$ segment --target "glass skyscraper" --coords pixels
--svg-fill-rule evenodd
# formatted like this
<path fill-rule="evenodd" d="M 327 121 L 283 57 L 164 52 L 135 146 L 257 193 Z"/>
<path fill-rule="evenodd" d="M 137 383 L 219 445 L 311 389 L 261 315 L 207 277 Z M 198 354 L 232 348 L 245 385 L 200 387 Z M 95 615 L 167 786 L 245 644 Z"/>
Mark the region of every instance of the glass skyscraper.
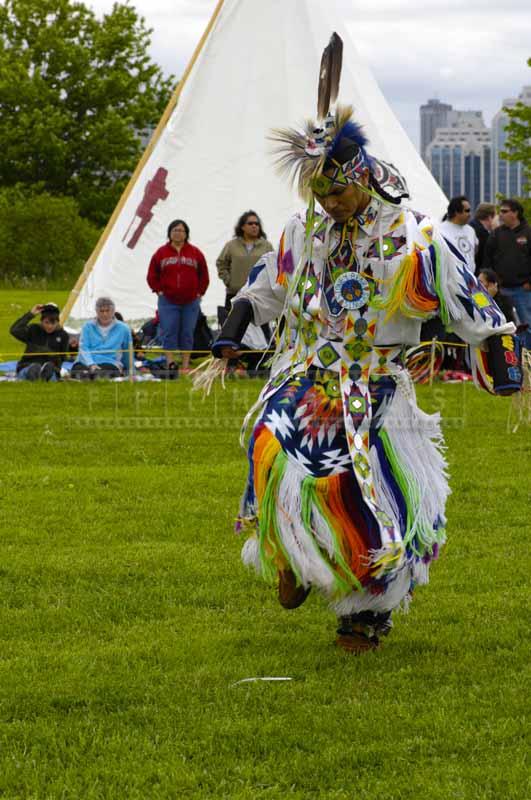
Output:
<path fill-rule="evenodd" d="M 426 156 L 427 146 L 435 139 L 436 129 L 448 126 L 448 112 L 452 111 L 452 106 L 448 104 L 442 103 L 437 99 L 429 99 L 426 104 L 420 106 L 420 152 L 423 159 L 427 162 Z"/>
<path fill-rule="evenodd" d="M 529 187 L 525 187 L 525 177 L 521 162 L 507 161 L 500 156 L 507 148 L 507 136 L 506 127 L 510 119 L 504 108 L 513 107 L 519 102 L 531 106 L 531 86 L 525 86 L 517 98 L 504 99 L 502 109 L 494 116 L 491 130 L 485 126 L 481 111 L 464 111 L 454 110 L 451 105 L 432 99 L 420 107 L 421 137 L 421 154 L 433 175 L 448 198 L 466 194 L 474 208 L 479 202 L 495 202 L 499 196 L 520 197 L 531 194 Z"/>
<path fill-rule="evenodd" d="M 471 111 L 451 111 L 448 116 L 451 126 L 438 129 L 433 140 L 427 147 L 426 160 L 431 172 L 448 198 L 465 194 L 474 208 L 481 202 L 491 201 L 492 192 L 491 181 L 491 137 L 489 129 L 484 124 L 481 112 Z"/>

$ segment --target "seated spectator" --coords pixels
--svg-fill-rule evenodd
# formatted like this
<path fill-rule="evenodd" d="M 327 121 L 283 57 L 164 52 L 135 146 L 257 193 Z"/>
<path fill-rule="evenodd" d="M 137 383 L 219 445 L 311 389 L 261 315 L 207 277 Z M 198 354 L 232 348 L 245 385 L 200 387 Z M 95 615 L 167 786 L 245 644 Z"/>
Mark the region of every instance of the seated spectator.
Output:
<path fill-rule="evenodd" d="M 160 329 L 160 323 L 158 311 L 156 311 L 155 316 L 144 323 L 135 335 L 135 344 L 138 349 L 145 348 L 161 347 L 162 343 L 162 335 Z"/>
<path fill-rule="evenodd" d="M 499 279 L 495 271 L 489 268 L 484 268 L 479 272 L 478 279 L 488 293 L 494 300 L 504 315 L 507 321 L 516 322 L 514 310 L 511 300 L 499 287 Z"/>
<path fill-rule="evenodd" d="M 117 319 L 115 313 L 115 304 L 110 298 L 102 297 L 96 301 L 96 318 L 86 322 L 82 329 L 80 337 L 78 358 L 71 371 L 71 377 L 79 379 L 112 378 L 121 376 L 128 373 L 133 369 L 134 365 L 130 363 L 130 351 L 132 347 L 132 337 L 130 329 L 124 322 Z"/>
<path fill-rule="evenodd" d="M 58 380 L 64 355 L 69 350 L 69 337 L 60 324 L 60 314 L 58 306 L 53 303 L 36 305 L 13 324 L 10 329 L 10 334 L 20 341 L 26 344 L 25 352 L 17 364 L 17 379 L 34 381 L 39 380 L 49 381 Z M 34 317 L 40 313 L 41 317 L 40 324 L 30 324 Z"/>

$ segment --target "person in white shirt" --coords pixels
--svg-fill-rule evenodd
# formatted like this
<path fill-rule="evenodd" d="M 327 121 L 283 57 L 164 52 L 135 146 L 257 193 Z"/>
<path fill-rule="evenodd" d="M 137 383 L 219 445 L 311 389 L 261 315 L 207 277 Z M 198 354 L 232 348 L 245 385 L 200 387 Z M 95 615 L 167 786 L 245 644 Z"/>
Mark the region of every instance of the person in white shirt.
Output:
<path fill-rule="evenodd" d="M 471 273 L 475 274 L 475 254 L 480 242 L 473 228 L 469 223 L 471 216 L 471 208 L 469 200 L 464 196 L 458 196 L 451 199 L 444 219 L 439 228 L 440 232 L 449 244 L 465 262 Z"/>

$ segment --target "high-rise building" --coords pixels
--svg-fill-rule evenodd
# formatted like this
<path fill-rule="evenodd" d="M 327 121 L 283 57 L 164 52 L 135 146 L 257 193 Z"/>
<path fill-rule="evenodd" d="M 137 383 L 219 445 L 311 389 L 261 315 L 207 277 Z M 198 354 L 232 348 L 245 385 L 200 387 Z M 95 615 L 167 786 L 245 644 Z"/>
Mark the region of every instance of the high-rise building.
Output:
<path fill-rule="evenodd" d="M 492 126 L 492 177 L 493 197 L 500 195 L 504 197 L 513 197 L 524 196 L 524 176 L 521 162 L 509 161 L 502 158 L 500 154 L 506 149 L 507 135 L 506 127 L 511 120 L 504 108 L 513 108 L 519 101 L 527 105 L 531 105 L 531 86 L 525 86 L 518 98 L 508 98 L 504 100 L 502 109 L 493 117 Z"/>
<path fill-rule="evenodd" d="M 451 111 L 449 117 L 451 126 L 437 129 L 434 140 L 427 146 L 426 160 L 430 170 L 448 198 L 463 195 L 467 196 L 473 208 L 481 202 L 490 202 L 492 198 L 491 175 L 491 135 L 483 120 L 482 112 L 474 111 Z"/>
<path fill-rule="evenodd" d="M 428 145 L 433 141 L 437 129 L 447 127 L 448 123 L 448 113 L 452 111 L 452 106 L 446 103 L 442 103 L 437 99 L 429 99 L 426 104 L 420 106 L 420 152 L 422 157 L 426 162 L 426 153 Z"/>

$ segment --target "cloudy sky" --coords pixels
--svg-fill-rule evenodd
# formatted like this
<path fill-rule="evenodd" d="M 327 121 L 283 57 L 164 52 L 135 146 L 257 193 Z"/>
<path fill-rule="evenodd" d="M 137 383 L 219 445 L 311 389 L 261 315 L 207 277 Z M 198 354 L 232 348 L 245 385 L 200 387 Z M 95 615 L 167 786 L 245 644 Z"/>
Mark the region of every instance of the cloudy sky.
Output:
<path fill-rule="evenodd" d="M 461 109 L 481 109 L 488 125 L 504 99 L 518 94 L 524 84 L 531 84 L 531 71 L 525 63 L 530 56 L 531 3 L 527 0 L 371 0 L 365 3 L 354 0 L 332 0 L 344 13 L 360 53 L 368 63 L 390 105 L 413 141 L 418 147 L 419 131 L 418 106 L 432 96 Z M 145 19 L 147 26 L 153 29 L 151 55 L 167 74 L 181 75 L 216 5 L 216 0 L 128 0 Z M 99 16 L 111 10 L 114 0 L 84 0 Z"/>

